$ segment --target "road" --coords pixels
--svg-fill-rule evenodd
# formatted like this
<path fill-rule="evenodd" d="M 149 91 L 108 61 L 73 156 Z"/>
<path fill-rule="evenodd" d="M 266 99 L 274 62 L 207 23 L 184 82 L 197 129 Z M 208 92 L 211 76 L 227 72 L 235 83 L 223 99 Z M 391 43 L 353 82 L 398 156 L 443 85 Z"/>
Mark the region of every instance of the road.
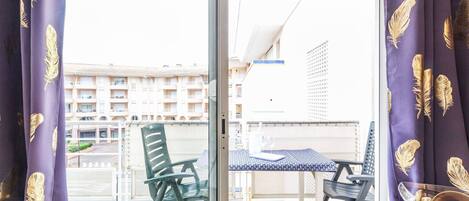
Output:
<path fill-rule="evenodd" d="M 94 155 L 88 156 L 82 155 L 80 156 L 69 156 L 68 165 L 69 168 L 84 167 L 117 167 L 118 161 L 118 155 L 113 156 L 105 155 Z M 80 152 L 75 153 L 118 153 L 118 145 L 116 142 L 110 143 L 103 142 L 98 144 L 93 144 L 93 146 L 87 149 Z"/>

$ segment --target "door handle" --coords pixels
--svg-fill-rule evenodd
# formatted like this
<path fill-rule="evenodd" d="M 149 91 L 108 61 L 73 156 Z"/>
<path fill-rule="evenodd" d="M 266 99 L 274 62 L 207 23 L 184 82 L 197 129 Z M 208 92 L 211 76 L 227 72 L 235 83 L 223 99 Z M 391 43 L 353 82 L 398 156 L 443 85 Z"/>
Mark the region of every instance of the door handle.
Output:
<path fill-rule="evenodd" d="M 221 129 L 222 131 L 221 132 L 224 136 L 226 133 L 226 124 L 225 126 L 226 122 L 226 119 L 224 118 L 222 118 L 222 122 Z"/>

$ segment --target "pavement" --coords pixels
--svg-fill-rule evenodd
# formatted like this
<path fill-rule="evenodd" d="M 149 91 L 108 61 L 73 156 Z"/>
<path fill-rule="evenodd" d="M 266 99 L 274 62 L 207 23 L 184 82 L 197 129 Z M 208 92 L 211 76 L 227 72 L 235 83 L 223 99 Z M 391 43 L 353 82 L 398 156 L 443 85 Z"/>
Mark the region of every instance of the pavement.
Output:
<path fill-rule="evenodd" d="M 118 156 L 101 155 L 93 155 L 89 156 L 80 155 L 76 156 L 70 156 L 68 160 L 68 168 L 87 167 L 117 167 L 118 161 Z M 93 146 L 87 149 L 76 153 L 118 153 L 118 145 L 116 142 L 110 143 L 102 142 L 98 144 L 93 144 Z"/>

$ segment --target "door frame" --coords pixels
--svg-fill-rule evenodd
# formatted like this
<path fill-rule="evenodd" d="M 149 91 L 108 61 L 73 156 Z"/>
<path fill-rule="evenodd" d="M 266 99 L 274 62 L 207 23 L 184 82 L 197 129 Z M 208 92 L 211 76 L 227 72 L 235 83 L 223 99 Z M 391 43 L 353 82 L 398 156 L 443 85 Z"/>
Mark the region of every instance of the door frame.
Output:
<path fill-rule="evenodd" d="M 388 181 L 389 183 L 388 173 L 389 169 L 388 167 L 389 159 L 388 150 L 390 145 L 389 132 L 388 94 L 386 65 L 385 30 L 384 1 L 379 0 L 375 9 L 377 22 L 375 31 L 377 35 L 378 42 L 376 44 L 378 51 L 375 51 L 374 57 L 378 59 L 378 67 L 374 74 L 374 85 L 378 92 L 378 96 L 374 96 L 379 104 L 375 106 L 375 117 L 377 117 L 378 127 L 375 143 L 379 149 L 375 149 L 376 153 L 375 164 L 377 164 L 375 177 L 376 177 L 375 199 L 382 200 L 389 200 L 389 189 Z"/>
<path fill-rule="evenodd" d="M 228 13 L 229 9 L 228 4 L 228 0 L 209 0 L 209 66 L 215 73 L 216 79 L 215 83 L 210 83 L 216 86 L 216 108 L 216 132 L 208 134 L 216 141 L 216 164 L 215 171 L 209 171 L 215 174 L 216 178 L 209 180 L 216 181 L 215 187 L 216 189 L 216 201 L 228 201 L 228 159 L 229 155 L 228 138 L 228 100 L 228 71 L 229 65 L 228 56 L 228 39 L 229 35 L 228 30 Z"/>

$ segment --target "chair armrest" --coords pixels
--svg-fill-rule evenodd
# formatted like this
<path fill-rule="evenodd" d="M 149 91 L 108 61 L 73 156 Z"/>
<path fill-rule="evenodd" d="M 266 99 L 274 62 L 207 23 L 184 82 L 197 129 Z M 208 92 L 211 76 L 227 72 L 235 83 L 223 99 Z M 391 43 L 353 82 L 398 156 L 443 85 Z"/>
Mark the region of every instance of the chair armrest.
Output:
<path fill-rule="evenodd" d="M 180 179 L 188 177 L 194 177 L 194 174 L 186 173 L 169 173 L 171 174 L 166 174 L 164 175 L 151 178 L 144 181 L 144 184 L 153 183 L 160 181 L 164 181 L 176 179 Z"/>
<path fill-rule="evenodd" d="M 195 161 L 196 163 L 198 159 L 191 159 L 187 160 L 181 161 L 174 163 L 172 163 L 171 166 L 178 166 L 183 165 L 182 169 L 181 170 L 182 173 L 186 172 L 187 169 L 190 169 L 193 174 L 193 176 L 197 184 L 197 188 L 199 191 L 199 185 L 200 179 L 194 165 Z M 182 178 L 179 178 L 177 182 L 179 184 L 183 183 L 182 182 Z"/>
<path fill-rule="evenodd" d="M 332 160 L 336 163 L 340 165 L 363 165 L 363 162 L 356 161 L 344 160 Z"/>
<path fill-rule="evenodd" d="M 351 181 L 361 181 L 374 182 L 374 176 L 372 175 L 348 175 L 346 178 Z"/>
<path fill-rule="evenodd" d="M 190 160 L 186 160 L 175 162 L 177 163 L 172 163 L 171 166 L 176 166 L 183 165 L 192 164 L 196 162 L 197 162 L 198 159 L 188 159 Z"/>

